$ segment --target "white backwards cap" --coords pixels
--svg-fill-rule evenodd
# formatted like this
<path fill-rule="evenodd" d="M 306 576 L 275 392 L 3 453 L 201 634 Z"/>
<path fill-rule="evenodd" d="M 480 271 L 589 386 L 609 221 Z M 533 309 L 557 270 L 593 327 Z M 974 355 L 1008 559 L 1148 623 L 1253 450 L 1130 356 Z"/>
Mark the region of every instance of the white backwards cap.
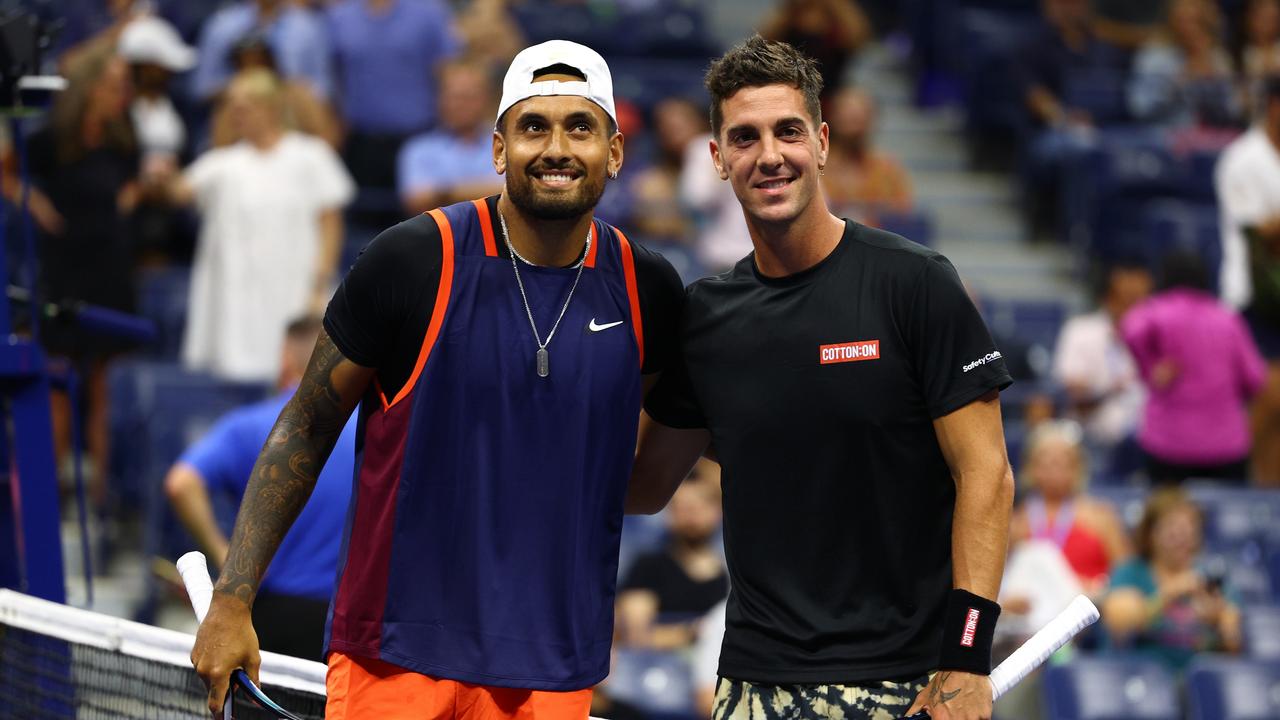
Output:
<path fill-rule="evenodd" d="M 607 63 L 597 52 L 581 44 L 563 40 L 551 40 L 525 49 L 514 58 L 504 78 L 502 95 L 497 114 L 498 119 L 511 107 L 522 100 L 537 96 L 578 96 L 588 99 L 604 109 L 616 126 L 617 122 L 611 75 Z M 560 64 L 572 67 L 585 77 L 585 81 L 532 81 L 537 71 Z"/>

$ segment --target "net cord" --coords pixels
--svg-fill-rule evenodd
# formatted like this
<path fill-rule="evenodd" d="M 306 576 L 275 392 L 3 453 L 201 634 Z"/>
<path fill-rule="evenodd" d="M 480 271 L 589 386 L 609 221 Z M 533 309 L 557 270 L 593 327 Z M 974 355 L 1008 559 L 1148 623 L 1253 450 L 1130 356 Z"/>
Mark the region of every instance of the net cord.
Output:
<path fill-rule="evenodd" d="M 191 667 L 190 654 L 194 641 L 194 635 L 151 626 L 59 604 L 6 589 L 0 589 L 0 624 L 145 660 L 183 667 Z M 260 678 L 264 684 L 325 696 L 325 676 L 327 668 L 324 664 L 264 651 L 261 656 Z"/>

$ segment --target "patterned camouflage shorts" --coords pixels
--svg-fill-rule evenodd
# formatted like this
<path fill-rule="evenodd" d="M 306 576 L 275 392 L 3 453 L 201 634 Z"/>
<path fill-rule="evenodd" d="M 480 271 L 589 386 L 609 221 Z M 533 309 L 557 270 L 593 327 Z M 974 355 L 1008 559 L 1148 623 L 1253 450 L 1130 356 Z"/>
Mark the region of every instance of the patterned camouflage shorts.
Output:
<path fill-rule="evenodd" d="M 922 676 L 916 680 L 898 683 L 886 682 L 864 685 L 761 685 L 725 678 L 718 679 L 713 720 L 895 720 L 905 715 L 919 693 L 928 684 L 928 676 Z"/>

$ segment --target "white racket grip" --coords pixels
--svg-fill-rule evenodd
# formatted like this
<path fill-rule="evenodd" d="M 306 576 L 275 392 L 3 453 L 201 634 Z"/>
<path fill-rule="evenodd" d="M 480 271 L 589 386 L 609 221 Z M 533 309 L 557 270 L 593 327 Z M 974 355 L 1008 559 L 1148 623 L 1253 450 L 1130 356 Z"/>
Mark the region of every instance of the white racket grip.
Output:
<path fill-rule="evenodd" d="M 177 562 L 177 569 L 185 586 L 197 618 L 198 622 L 202 623 L 208 611 L 211 601 L 213 589 L 205 557 L 202 553 L 195 551 L 184 554 Z"/>
<path fill-rule="evenodd" d="M 989 677 L 993 690 L 993 700 L 998 698 L 1042 664 L 1055 652 L 1081 631 L 1099 619 L 1100 613 L 1093 603 L 1084 595 L 1079 595 L 1056 617 L 1037 632 L 994 670 Z"/>

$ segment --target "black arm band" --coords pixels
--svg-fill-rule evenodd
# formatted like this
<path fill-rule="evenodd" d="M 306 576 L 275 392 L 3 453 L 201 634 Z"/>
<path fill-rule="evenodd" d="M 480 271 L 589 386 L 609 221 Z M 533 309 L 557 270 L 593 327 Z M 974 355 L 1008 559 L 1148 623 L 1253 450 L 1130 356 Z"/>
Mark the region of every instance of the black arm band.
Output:
<path fill-rule="evenodd" d="M 949 595 L 943 623 L 943 639 L 939 666 L 939 670 L 957 670 L 980 675 L 989 675 L 991 670 L 991 654 L 994 631 L 1001 609 L 998 604 L 962 589 L 953 589 Z"/>

